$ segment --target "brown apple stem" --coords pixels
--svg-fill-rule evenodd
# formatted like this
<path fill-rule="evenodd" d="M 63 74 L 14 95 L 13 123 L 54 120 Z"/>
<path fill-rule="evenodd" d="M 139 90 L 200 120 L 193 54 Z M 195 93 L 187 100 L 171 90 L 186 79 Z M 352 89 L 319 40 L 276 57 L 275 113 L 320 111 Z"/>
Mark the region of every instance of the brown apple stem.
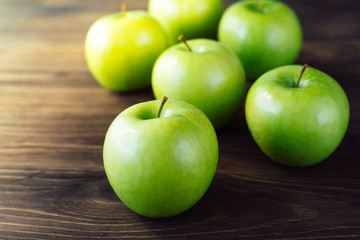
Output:
<path fill-rule="evenodd" d="M 308 66 L 308 64 L 304 64 L 304 66 L 299 76 L 297 81 L 296 88 L 298 88 L 300 83 L 300 81 L 304 73 Z"/>
<path fill-rule="evenodd" d="M 256 7 L 259 12 L 260 12 L 260 0 L 256 0 Z"/>
<path fill-rule="evenodd" d="M 181 34 L 178 38 L 178 40 L 182 41 L 186 46 L 191 53 L 192 51 L 192 50 L 190 46 L 188 45 L 186 40 L 183 34 Z"/>
<path fill-rule="evenodd" d="M 128 5 L 129 0 L 124 0 L 121 7 L 121 11 L 122 13 L 126 13 Z"/>
<path fill-rule="evenodd" d="M 163 109 L 163 108 L 165 104 L 168 99 L 168 97 L 164 96 L 162 101 L 157 112 L 157 114 L 156 118 L 159 118 Z"/>

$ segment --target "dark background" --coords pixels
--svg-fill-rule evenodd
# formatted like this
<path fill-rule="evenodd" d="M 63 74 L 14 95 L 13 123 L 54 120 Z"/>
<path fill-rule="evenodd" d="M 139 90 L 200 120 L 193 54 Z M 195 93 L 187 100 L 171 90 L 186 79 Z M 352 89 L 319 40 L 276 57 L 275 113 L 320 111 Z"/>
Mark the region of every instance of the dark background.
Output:
<path fill-rule="evenodd" d="M 106 130 L 116 115 L 126 108 L 136 103 L 153 99 L 151 89 L 129 94 L 114 94 L 100 87 L 89 73 L 84 58 L 83 45 L 86 32 L 92 23 L 101 16 L 121 9 L 121 0 L 0 0 L 0 239 L 134 239 L 360 239 L 360 82 L 360 66 L 359 62 L 360 44 L 360 2 L 356 0 L 300 0 L 286 1 L 298 14 L 303 26 L 304 36 L 304 45 L 297 63 L 302 64 L 306 62 L 332 76 L 342 85 L 350 100 L 351 114 L 348 131 L 341 145 L 327 160 L 316 166 L 301 169 L 284 167 L 274 163 L 262 153 L 250 136 L 241 112 L 228 128 L 218 133 L 220 148 L 219 166 L 213 182 L 207 193 L 197 205 L 185 213 L 173 218 L 158 220 L 147 219 L 128 210 L 116 196 L 108 184 L 102 165 L 102 146 Z M 131 0 L 129 9 L 146 8 L 147 1 Z M 234 1 L 225 1 L 227 6 Z"/>

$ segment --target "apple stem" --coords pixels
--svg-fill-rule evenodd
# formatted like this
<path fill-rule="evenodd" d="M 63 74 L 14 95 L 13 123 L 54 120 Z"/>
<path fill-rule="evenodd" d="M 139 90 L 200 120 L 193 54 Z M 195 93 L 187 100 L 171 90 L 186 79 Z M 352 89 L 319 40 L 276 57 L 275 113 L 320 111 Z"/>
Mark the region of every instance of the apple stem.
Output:
<path fill-rule="evenodd" d="M 188 45 L 186 40 L 183 34 L 181 34 L 178 38 L 178 40 L 182 41 L 186 46 L 191 53 L 192 51 L 192 50 L 190 46 Z"/>
<path fill-rule="evenodd" d="M 121 11 L 122 13 L 126 13 L 128 5 L 129 0 L 124 0 L 121 7 Z"/>
<path fill-rule="evenodd" d="M 168 99 L 168 97 L 164 96 L 162 101 L 157 112 L 157 114 L 156 118 L 160 118 L 161 113 L 165 104 Z"/>
<path fill-rule="evenodd" d="M 300 83 L 300 81 L 304 73 L 308 66 L 308 64 L 304 64 L 304 65 L 300 74 L 297 81 L 296 88 L 298 88 Z"/>
<path fill-rule="evenodd" d="M 256 7 L 259 12 L 260 12 L 261 8 L 260 10 L 260 0 L 256 0 Z"/>

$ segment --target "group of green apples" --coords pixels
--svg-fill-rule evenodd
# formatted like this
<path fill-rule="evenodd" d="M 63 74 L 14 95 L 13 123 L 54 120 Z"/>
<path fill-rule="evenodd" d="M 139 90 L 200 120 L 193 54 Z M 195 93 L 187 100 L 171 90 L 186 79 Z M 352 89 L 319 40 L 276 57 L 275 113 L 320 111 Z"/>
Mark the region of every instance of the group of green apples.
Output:
<path fill-rule="evenodd" d="M 103 155 L 105 171 L 112 187 L 121 200 L 132 210 L 144 216 L 155 218 L 169 217 L 184 212 L 201 199 L 212 181 L 217 167 L 219 151 L 216 130 L 223 128 L 233 119 L 245 97 L 246 87 L 246 77 L 256 80 L 247 94 L 245 105 L 245 114 L 248 127 L 254 139 L 265 154 L 278 163 L 297 167 L 314 165 L 325 159 L 337 148 L 345 134 L 349 119 L 349 105 L 346 95 L 340 85 L 327 74 L 307 66 L 291 65 L 297 58 L 302 46 L 302 31 L 298 18 L 292 9 L 280 1 L 264 0 L 244 0 L 235 3 L 224 12 L 222 0 L 149 0 L 148 11 L 127 11 L 125 2 L 121 12 L 103 16 L 92 25 L 87 35 L 85 45 L 86 59 L 91 73 L 101 85 L 113 91 L 133 91 L 152 85 L 156 100 L 137 104 L 121 112 L 110 126 L 105 138 Z"/>

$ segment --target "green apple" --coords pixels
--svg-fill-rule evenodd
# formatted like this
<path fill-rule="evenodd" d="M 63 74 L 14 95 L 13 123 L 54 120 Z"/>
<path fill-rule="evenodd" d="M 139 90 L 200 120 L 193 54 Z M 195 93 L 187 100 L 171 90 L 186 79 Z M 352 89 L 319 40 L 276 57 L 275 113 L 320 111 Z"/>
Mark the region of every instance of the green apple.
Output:
<path fill-rule="evenodd" d="M 256 79 L 264 73 L 274 68 L 285 65 L 291 64 L 296 60 L 301 49 L 302 41 L 302 32 L 300 23 L 294 11 L 282 2 L 269 0 L 251 0 L 247 1 L 239 1 L 228 8 L 225 12 L 220 22 L 218 34 L 219 41 L 234 51 L 243 64 L 246 74 L 249 78 Z"/>
<path fill-rule="evenodd" d="M 150 0 L 148 4 L 148 9 L 150 14 L 159 21 L 168 34 L 171 44 L 174 44 L 178 42 L 177 38 L 180 34 L 184 34 L 188 39 L 199 38 L 214 38 L 216 37 L 218 25 L 223 11 L 223 5 L 221 0 Z"/>
<path fill-rule="evenodd" d="M 197 108 L 184 102 L 173 100 L 168 100 L 166 105 L 164 101 L 155 100 L 137 104 L 123 111 L 113 122 L 107 132 L 104 144 L 103 158 L 106 174 L 111 185 L 118 197 L 131 209 L 137 213 L 147 217 L 156 218 L 170 217 L 181 213 L 192 207 L 204 194 L 208 188 L 214 176 L 218 160 L 218 144 L 215 130 L 206 116 Z"/>
<path fill-rule="evenodd" d="M 257 80 L 250 89 L 247 96 L 245 109 L 246 115 L 246 119 L 250 132 L 262 151 L 275 161 L 281 164 L 300 167 L 313 165 L 319 163 L 330 155 L 337 147 L 340 143 L 347 129 L 349 118 L 349 103 L 346 95 L 340 85 L 332 78 L 328 75 L 314 68 L 302 69 L 302 66 L 293 65 L 277 68 L 266 73 Z"/>
<path fill-rule="evenodd" d="M 187 42 L 189 49 L 182 43 L 178 44 L 171 47 L 161 54 L 154 66 L 152 77 L 152 85 L 154 93 L 156 99 L 161 99 L 161 97 L 166 95 L 170 98 L 181 100 L 189 103 L 197 107 L 206 114 L 216 129 L 223 127 L 230 121 L 238 110 L 240 104 L 244 97 L 246 85 L 246 77 L 241 63 L 232 51 L 216 41 L 207 39 L 195 39 Z"/>
<path fill-rule="evenodd" d="M 87 34 L 85 44 L 85 48 L 86 60 L 89 68 L 95 79 L 103 86 L 113 91 L 130 91 L 140 89 L 151 85 L 151 74 L 154 63 L 161 52 L 168 47 L 168 40 L 165 32 L 158 22 L 144 11 L 124 11 L 117 13 L 109 14 L 99 19 L 92 25 Z"/>

